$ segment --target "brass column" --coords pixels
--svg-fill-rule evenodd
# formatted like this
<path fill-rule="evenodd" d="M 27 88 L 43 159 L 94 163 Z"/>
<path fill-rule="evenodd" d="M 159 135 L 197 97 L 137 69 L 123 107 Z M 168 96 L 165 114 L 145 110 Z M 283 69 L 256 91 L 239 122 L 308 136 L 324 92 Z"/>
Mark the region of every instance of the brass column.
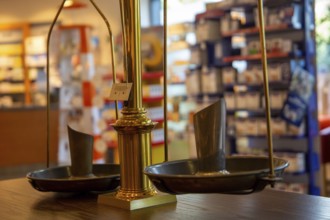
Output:
<path fill-rule="evenodd" d="M 121 187 L 116 196 L 123 199 L 134 199 L 156 194 L 150 182 L 143 173 L 143 170 L 146 166 L 151 165 L 150 146 L 151 131 L 155 124 L 151 120 L 147 118 L 145 109 L 142 107 L 141 62 L 141 45 L 140 41 L 141 37 L 140 30 L 140 1 L 134 0 L 120 0 L 123 28 L 124 67 L 126 78 L 128 82 L 133 83 L 129 99 L 122 111 L 122 116 L 113 126 L 118 133 L 119 157 L 121 165 Z"/>
<path fill-rule="evenodd" d="M 141 56 L 141 45 L 140 8 L 140 0 L 120 0 L 122 22 L 124 61 L 124 70 L 127 82 L 133 84 L 129 99 L 125 104 L 122 112 L 122 117 L 116 121 L 113 125 L 118 134 L 118 140 L 119 156 L 121 168 L 121 185 L 119 190 L 113 194 L 103 195 L 99 196 L 99 202 L 113 206 L 132 210 L 176 201 L 176 197 L 171 195 L 158 195 L 148 178 L 143 172 L 145 167 L 151 165 L 151 131 L 154 127 L 156 123 L 152 122 L 146 115 L 146 110 L 142 107 Z"/>

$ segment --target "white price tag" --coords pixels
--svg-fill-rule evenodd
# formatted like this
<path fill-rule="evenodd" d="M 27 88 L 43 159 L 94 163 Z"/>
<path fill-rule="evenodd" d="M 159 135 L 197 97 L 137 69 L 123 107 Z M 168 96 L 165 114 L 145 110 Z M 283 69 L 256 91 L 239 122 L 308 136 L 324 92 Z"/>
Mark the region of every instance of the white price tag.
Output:
<path fill-rule="evenodd" d="M 131 91 L 132 85 L 132 83 L 115 83 L 117 84 L 113 84 L 110 95 L 110 100 L 116 100 L 127 101 L 129 97 Z"/>

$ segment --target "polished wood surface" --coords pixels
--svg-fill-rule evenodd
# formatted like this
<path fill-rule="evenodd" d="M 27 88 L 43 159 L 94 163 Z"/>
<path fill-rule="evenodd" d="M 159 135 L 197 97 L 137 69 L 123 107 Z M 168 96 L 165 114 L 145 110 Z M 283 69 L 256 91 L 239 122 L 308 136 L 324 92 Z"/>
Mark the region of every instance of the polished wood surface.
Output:
<path fill-rule="evenodd" d="M 330 198 L 305 195 L 269 190 L 264 190 L 263 192 L 247 195 L 198 194 L 181 195 L 177 197 L 177 203 L 133 211 L 129 211 L 111 207 L 97 203 L 97 194 L 72 194 L 48 193 L 36 191 L 31 187 L 26 179 L 15 179 L 13 180 L 0 181 L 0 219 L 4 219 L 8 220 L 13 219 L 71 219 L 136 219 L 140 220 L 155 219 L 164 219 L 168 220 L 181 219 L 203 219 L 207 220 L 214 219 L 251 219 L 255 220 L 260 219 L 288 219 L 311 220 L 330 219 Z"/>

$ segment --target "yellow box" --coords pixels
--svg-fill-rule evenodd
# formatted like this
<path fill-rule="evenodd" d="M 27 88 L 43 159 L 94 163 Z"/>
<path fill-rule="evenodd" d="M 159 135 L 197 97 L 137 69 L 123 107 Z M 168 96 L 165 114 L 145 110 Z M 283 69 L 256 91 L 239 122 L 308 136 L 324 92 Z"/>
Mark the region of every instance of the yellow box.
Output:
<path fill-rule="evenodd" d="M 153 146 L 151 150 L 152 151 L 151 155 L 152 153 L 152 164 L 155 164 L 164 162 L 165 155 L 164 152 L 164 145 L 159 145 L 157 146 Z"/>
<path fill-rule="evenodd" d="M 23 54 L 23 48 L 21 44 L 0 44 L 0 55 L 19 55 Z"/>

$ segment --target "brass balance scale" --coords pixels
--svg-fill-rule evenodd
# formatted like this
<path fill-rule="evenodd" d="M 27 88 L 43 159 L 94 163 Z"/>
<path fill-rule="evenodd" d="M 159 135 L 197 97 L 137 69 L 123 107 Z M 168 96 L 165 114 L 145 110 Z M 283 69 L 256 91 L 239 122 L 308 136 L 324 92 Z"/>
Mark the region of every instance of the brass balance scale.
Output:
<path fill-rule="evenodd" d="M 120 166 L 115 164 L 92 165 L 92 154 L 90 150 L 93 146 L 90 136 L 68 127 L 72 165 L 67 167 L 58 167 L 35 171 L 28 174 L 27 177 L 34 188 L 41 191 L 72 192 L 91 191 L 108 192 L 98 195 L 98 202 L 112 206 L 132 210 L 176 202 L 176 194 L 199 193 L 247 194 L 263 190 L 268 185 L 273 185 L 280 180 L 284 170 L 289 165 L 286 161 L 273 157 L 273 148 L 270 121 L 270 113 L 269 94 L 263 11 L 263 0 L 258 0 L 258 6 L 260 27 L 260 40 L 262 51 L 262 57 L 266 110 L 268 145 L 269 153 L 268 157 L 253 156 L 247 157 L 243 156 L 225 157 L 225 140 L 226 108 L 223 98 L 194 115 L 194 123 L 198 158 L 165 162 L 151 166 L 151 132 L 155 124 L 146 116 L 146 112 L 142 105 L 140 35 L 140 0 L 120 0 L 120 5 L 122 22 L 124 59 L 124 69 L 126 80 L 122 85 L 131 85 L 128 98 L 122 111 L 122 115 L 113 125 L 118 134 L 118 142 Z M 89 0 L 105 21 L 111 40 L 112 66 L 114 85 L 116 85 L 116 74 L 114 63 L 113 38 L 110 25 L 101 11 L 93 0 Z M 48 46 L 51 33 L 66 0 L 63 0 L 60 8 L 49 31 Z M 165 9 L 164 16 L 164 40 L 167 34 L 166 27 L 167 13 Z M 48 99 L 47 112 L 47 122 L 49 130 L 49 101 Z M 164 49 L 164 58 L 166 63 L 166 43 Z M 166 80 L 164 81 L 164 92 L 166 98 Z M 49 98 L 49 82 L 47 78 L 47 89 Z M 47 71 L 49 74 L 49 57 L 47 63 Z M 166 66 L 164 64 L 165 79 L 166 79 Z M 168 2 L 164 0 L 164 10 Z M 116 103 L 116 112 L 118 112 L 117 101 L 115 97 Z M 165 100 L 164 111 L 167 106 Z M 165 148 L 167 156 L 167 142 Z"/>

